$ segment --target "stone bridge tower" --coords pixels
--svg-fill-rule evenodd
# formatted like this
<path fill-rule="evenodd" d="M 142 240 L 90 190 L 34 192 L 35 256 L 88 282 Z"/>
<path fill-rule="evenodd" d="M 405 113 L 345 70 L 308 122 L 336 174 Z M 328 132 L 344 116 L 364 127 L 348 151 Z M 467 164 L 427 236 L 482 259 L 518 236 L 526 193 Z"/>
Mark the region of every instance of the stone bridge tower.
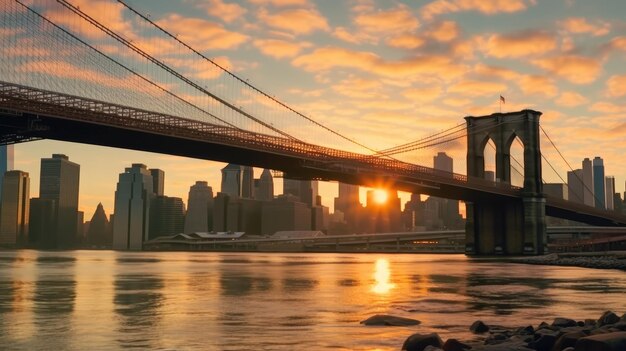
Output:
<path fill-rule="evenodd" d="M 546 253 L 545 198 L 543 194 L 540 145 L 539 138 L 539 120 L 542 113 L 534 110 L 523 110 L 518 112 L 506 113 L 497 113 L 487 116 L 475 117 L 471 116 L 465 117 L 467 125 L 467 173 L 469 182 L 484 180 L 485 161 L 484 154 L 485 147 L 490 139 L 494 142 L 496 149 L 496 182 L 511 184 L 511 170 L 510 147 L 517 136 L 522 141 L 524 148 L 524 181 L 521 198 L 513 198 L 496 202 L 467 202 L 466 207 L 466 253 L 470 255 L 484 255 L 495 254 L 516 255 L 521 254 L 534 255 Z"/>

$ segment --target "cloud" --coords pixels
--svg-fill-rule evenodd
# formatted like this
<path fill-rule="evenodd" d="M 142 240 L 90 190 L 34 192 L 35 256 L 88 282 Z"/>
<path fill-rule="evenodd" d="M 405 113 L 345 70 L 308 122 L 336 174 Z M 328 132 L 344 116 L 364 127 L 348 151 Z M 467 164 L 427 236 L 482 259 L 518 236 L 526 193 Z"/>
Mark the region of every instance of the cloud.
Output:
<path fill-rule="evenodd" d="M 522 75 L 515 71 L 506 68 L 495 66 L 490 66 L 482 64 L 477 64 L 474 69 L 475 73 L 482 77 L 490 78 L 494 78 L 508 80 L 518 79 Z"/>
<path fill-rule="evenodd" d="M 596 102 L 590 107 L 590 111 L 594 111 L 599 112 L 611 114 L 612 113 L 626 113 L 626 106 L 618 105 L 608 102 Z"/>
<path fill-rule="evenodd" d="M 621 37 L 616 37 L 611 40 L 609 44 L 609 48 L 616 50 L 626 51 L 626 36 L 619 36 Z"/>
<path fill-rule="evenodd" d="M 614 97 L 621 97 L 626 95 L 626 75 L 615 75 L 610 77 L 607 81 L 607 91 L 609 96 Z"/>
<path fill-rule="evenodd" d="M 456 22 L 452 21 L 444 21 L 437 24 L 429 31 L 427 35 L 433 38 L 438 41 L 443 42 L 448 42 L 458 37 L 459 32 L 459 28 Z"/>
<path fill-rule="evenodd" d="M 72 4 L 101 24 L 107 27 L 117 33 L 130 38 L 134 37 L 131 25 L 129 21 L 125 20 L 123 16 L 124 6 L 118 3 L 114 3 L 104 0 L 72 0 Z M 74 14 L 70 15 L 67 9 L 60 7 L 56 7 L 45 12 L 45 16 L 54 23 L 79 31 L 80 35 L 84 35 L 90 38 L 104 38 L 109 36 L 99 29 L 89 24 L 82 26 L 76 26 L 77 22 Z"/>
<path fill-rule="evenodd" d="M 270 27 L 282 30 L 298 35 L 302 35 L 309 34 L 318 30 L 325 31 L 329 31 L 330 28 L 325 17 L 324 17 L 315 9 L 292 9 L 284 10 L 271 14 L 265 9 L 260 9 L 258 13 L 258 18 L 266 25 Z"/>
<path fill-rule="evenodd" d="M 355 69 L 388 77 L 399 77 L 408 78 L 418 76 L 437 76 L 443 78 L 452 78 L 458 76 L 464 72 L 465 67 L 453 62 L 453 58 L 435 55 L 431 56 L 420 56 L 394 61 L 386 61 L 374 53 L 362 51 L 356 51 L 335 47 L 317 48 L 314 52 L 296 58 L 291 62 L 295 66 L 311 72 L 324 71 L 336 68 L 348 68 Z"/>
<path fill-rule="evenodd" d="M 378 35 L 391 34 L 415 31 L 419 26 L 419 21 L 413 15 L 408 7 L 404 5 L 398 5 L 396 8 L 384 11 L 368 12 L 358 14 L 354 19 L 354 23 L 362 30 L 368 33 L 374 33 Z"/>
<path fill-rule="evenodd" d="M 566 107 L 575 107 L 589 102 L 589 100 L 583 96 L 575 92 L 564 92 L 555 100 L 558 105 Z"/>
<path fill-rule="evenodd" d="M 411 101 L 415 101 L 423 103 L 426 102 L 431 102 L 438 98 L 441 95 L 442 91 L 441 87 L 437 86 L 429 86 L 427 87 L 420 87 L 407 89 L 402 92 L 402 95 Z"/>
<path fill-rule="evenodd" d="M 437 16 L 448 13 L 452 13 L 466 11 L 476 11 L 487 15 L 491 15 L 499 13 L 511 13 L 525 10 L 528 6 L 528 4 L 534 4 L 533 0 L 525 1 L 527 0 L 436 0 L 422 7 L 421 14 L 424 19 L 430 20 Z"/>
<path fill-rule="evenodd" d="M 537 75 L 526 75 L 521 78 L 519 85 L 523 93 L 527 95 L 539 95 L 543 96 L 552 97 L 558 94 L 558 89 L 552 80 L 546 77 Z"/>
<path fill-rule="evenodd" d="M 575 84 L 587 84 L 595 81 L 601 72 L 601 63 L 591 58 L 571 55 L 569 56 L 561 56 L 532 60 L 531 62 L 535 65 L 545 70 L 549 73 L 563 78 Z"/>
<path fill-rule="evenodd" d="M 193 18 L 183 17 L 177 14 L 172 14 L 156 22 L 160 25 L 194 48 L 201 50 L 208 50 L 231 49 L 236 48 L 248 40 L 247 36 L 243 34 L 227 30 L 219 24 L 198 18 Z"/>
<path fill-rule="evenodd" d="M 407 49 L 413 49 L 417 48 L 421 46 L 425 43 L 424 39 L 412 34 L 401 34 L 401 35 L 389 38 L 387 41 L 387 44 L 392 47 Z"/>
<path fill-rule="evenodd" d="M 450 86 L 447 90 L 448 93 L 458 93 L 464 96 L 470 96 L 474 97 L 483 96 L 493 96 L 497 97 L 499 94 L 503 94 L 507 89 L 506 85 L 502 83 L 486 81 L 470 80 L 464 80 Z"/>
<path fill-rule="evenodd" d="M 543 31 L 529 30 L 504 35 L 496 34 L 489 36 L 483 46 L 483 50 L 487 55 L 498 58 L 517 58 L 529 56 L 534 56 L 544 54 L 552 50 L 556 47 L 556 39 L 551 35 Z"/>
<path fill-rule="evenodd" d="M 570 33 L 577 34 L 590 34 L 594 36 L 602 36 L 608 34 L 610 31 L 610 23 L 604 22 L 599 22 L 596 24 L 592 24 L 588 22 L 585 18 L 577 17 L 572 17 L 560 22 L 559 24 L 561 28 Z"/>
<path fill-rule="evenodd" d="M 204 2 L 199 5 L 200 7 L 205 9 L 208 14 L 221 19 L 224 21 L 229 23 L 237 19 L 242 17 L 247 11 L 246 9 L 239 5 L 235 3 L 226 3 L 222 0 L 208 0 L 208 2 Z"/>
<path fill-rule="evenodd" d="M 352 76 L 352 77 L 347 78 L 332 86 L 332 89 L 336 92 L 348 97 L 359 98 L 372 98 L 377 97 L 381 98 L 385 97 L 379 92 L 382 85 L 379 80 L 361 78 Z"/>
<path fill-rule="evenodd" d="M 360 32 L 354 33 L 350 31 L 344 27 L 336 27 L 332 34 L 335 37 L 343 41 L 348 42 L 354 44 L 360 44 L 364 42 L 375 43 L 379 40 L 376 36 L 368 34 L 364 32 Z"/>
<path fill-rule="evenodd" d="M 297 56 L 303 48 L 310 47 L 312 44 L 305 42 L 301 42 L 295 43 L 282 40 L 272 39 L 260 39 L 254 41 L 254 45 L 265 55 L 279 59 L 284 58 Z"/>

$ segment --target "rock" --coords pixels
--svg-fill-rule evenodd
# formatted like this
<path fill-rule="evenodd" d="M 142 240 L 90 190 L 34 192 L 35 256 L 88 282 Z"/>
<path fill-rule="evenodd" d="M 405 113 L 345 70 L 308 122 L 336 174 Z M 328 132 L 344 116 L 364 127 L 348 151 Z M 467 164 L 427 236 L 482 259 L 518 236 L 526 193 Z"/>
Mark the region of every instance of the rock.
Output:
<path fill-rule="evenodd" d="M 575 351 L 622 351 L 626 350 L 626 332 L 615 332 L 613 333 L 609 333 L 596 335 L 580 338 L 575 345 Z"/>
<path fill-rule="evenodd" d="M 424 351 L 427 345 L 434 346 L 440 348 L 444 345 L 441 339 L 438 334 L 434 333 L 428 334 L 420 334 L 416 333 L 408 337 L 403 344 L 402 350 L 411 351 Z"/>
<path fill-rule="evenodd" d="M 605 325 L 614 324 L 620 321 L 620 316 L 619 318 L 616 314 L 611 311 L 607 311 L 603 313 L 603 315 L 598 319 L 597 324 L 600 328 L 601 327 Z"/>
<path fill-rule="evenodd" d="M 423 350 L 424 351 L 443 351 L 442 349 L 431 345 L 427 345 Z"/>
<path fill-rule="evenodd" d="M 562 350 L 563 351 L 575 351 L 574 347 L 568 347 Z"/>
<path fill-rule="evenodd" d="M 557 340 L 557 337 L 554 335 L 549 335 L 545 334 L 547 335 L 542 335 L 536 340 L 529 343 L 528 342 L 528 347 L 533 349 L 537 351 L 548 351 L 552 350 L 553 347 Z"/>
<path fill-rule="evenodd" d="M 549 327 L 549 324 L 545 322 L 541 322 L 538 327 L 537 329 L 541 329 L 547 327 Z"/>
<path fill-rule="evenodd" d="M 530 335 L 534 334 L 535 330 L 534 329 L 530 324 L 529 326 L 523 327 L 521 327 L 515 330 L 514 334 L 521 335 Z"/>
<path fill-rule="evenodd" d="M 560 351 L 568 347 L 574 347 L 578 339 L 588 336 L 583 331 L 579 331 L 577 332 L 573 332 L 564 334 L 559 337 L 553 347 L 552 351 Z"/>
<path fill-rule="evenodd" d="M 560 318 L 555 318 L 552 324 L 552 326 L 561 327 L 570 327 L 577 326 L 577 322 L 574 320 L 566 318 L 562 318 L 558 317 Z"/>
<path fill-rule="evenodd" d="M 624 313 L 621 318 L 621 321 L 626 321 L 626 313 Z"/>
<path fill-rule="evenodd" d="M 462 351 L 467 350 L 472 348 L 472 347 L 466 344 L 462 343 L 456 339 L 448 339 L 443 345 L 442 349 L 444 350 L 442 351 Z"/>
<path fill-rule="evenodd" d="M 611 326 L 611 327 L 621 331 L 626 331 L 626 321 L 621 321 L 617 323 Z"/>
<path fill-rule="evenodd" d="M 362 324 L 370 326 L 404 326 L 417 325 L 421 323 L 419 320 L 389 315 L 378 314 L 360 322 Z"/>
<path fill-rule="evenodd" d="M 469 330 L 473 333 L 477 334 L 479 333 L 483 333 L 489 331 L 489 327 L 481 321 L 479 320 L 477 321 L 476 321 L 470 326 Z"/>

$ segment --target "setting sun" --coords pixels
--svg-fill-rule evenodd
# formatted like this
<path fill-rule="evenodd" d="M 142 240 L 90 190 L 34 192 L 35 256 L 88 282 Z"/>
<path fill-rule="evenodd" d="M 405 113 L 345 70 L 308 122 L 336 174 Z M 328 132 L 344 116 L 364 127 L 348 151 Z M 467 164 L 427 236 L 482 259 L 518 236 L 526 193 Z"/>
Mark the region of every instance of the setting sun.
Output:
<path fill-rule="evenodd" d="M 381 189 L 377 189 L 375 190 L 374 191 L 373 198 L 375 203 L 380 204 L 384 204 L 386 203 L 388 198 L 388 194 L 386 190 Z"/>

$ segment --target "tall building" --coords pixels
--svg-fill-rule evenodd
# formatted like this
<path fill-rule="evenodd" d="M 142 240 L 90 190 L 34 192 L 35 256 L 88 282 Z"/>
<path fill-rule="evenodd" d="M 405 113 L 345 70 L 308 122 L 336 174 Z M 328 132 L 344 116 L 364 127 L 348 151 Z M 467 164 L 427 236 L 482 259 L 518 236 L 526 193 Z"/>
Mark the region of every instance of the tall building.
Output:
<path fill-rule="evenodd" d="M 190 187 L 188 198 L 188 206 L 184 224 L 184 233 L 207 232 L 213 230 L 213 212 L 214 202 L 212 189 L 206 181 L 196 181 L 196 183 Z"/>
<path fill-rule="evenodd" d="M 605 197 L 605 180 L 603 159 L 596 156 L 593 160 L 593 181 L 594 185 L 595 205 L 596 208 L 606 208 Z"/>
<path fill-rule="evenodd" d="M 150 169 L 150 173 L 152 177 L 153 181 L 153 193 L 157 196 L 163 196 L 164 194 L 164 181 L 165 175 L 163 170 L 159 169 Z"/>
<path fill-rule="evenodd" d="M 30 202 L 29 233 L 29 242 L 32 247 L 44 249 L 52 249 L 56 248 L 56 238 L 50 229 L 56 227 L 56 214 L 57 212 L 56 201 L 52 199 L 32 198 Z"/>
<path fill-rule="evenodd" d="M 86 236 L 86 243 L 88 247 L 111 248 L 113 242 L 112 233 L 109 220 L 103 207 L 102 203 L 99 203 L 90 221 Z"/>
<path fill-rule="evenodd" d="M 178 234 L 183 232 L 184 226 L 185 207 L 181 198 L 164 196 L 157 196 L 152 199 L 150 207 L 150 221 L 148 238 L 151 240 L 161 236 L 173 235 Z"/>
<path fill-rule="evenodd" d="M 222 174 L 221 187 L 221 192 L 226 194 L 234 198 L 242 198 L 243 169 L 241 165 L 229 164 L 221 170 Z"/>
<path fill-rule="evenodd" d="M 242 166 L 242 182 L 241 189 L 242 187 L 241 193 L 242 198 L 250 199 L 254 198 L 254 172 L 253 167 L 249 166 Z"/>
<path fill-rule="evenodd" d="M 271 235 L 278 231 L 291 230 L 311 230 L 311 208 L 305 204 L 298 201 L 294 196 L 282 195 L 270 202 L 263 203 L 261 210 L 261 233 L 265 235 Z"/>
<path fill-rule="evenodd" d="M 291 195 L 296 197 L 299 201 L 308 205 L 309 206 L 317 206 L 318 186 L 318 182 L 314 180 L 299 180 L 283 178 L 283 195 Z"/>
<path fill-rule="evenodd" d="M 568 192 L 568 201 L 574 201 L 580 203 L 584 203 L 584 195 L 585 191 L 584 184 L 584 169 L 575 169 L 577 170 L 567 172 Z"/>
<path fill-rule="evenodd" d="M 77 231 L 80 167 L 79 165 L 70 161 L 66 155 L 58 154 L 53 154 L 51 158 L 41 158 L 40 186 L 40 193 L 39 198 L 54 200 L 55 204 L 55 224 L 52 230 L 48 230 L 48 235 L 52 236 L 54 240 L 48 241 L 54 243 L 52 247 L 61 248 L 68 248 L 75 247 L 78 243 Z"/>
<path fill-rule="evenodd" d="M 358 185 L 339 183 L 338 186 L 338 196 L 334 200 L 334 208 L 336 213 L 338 211 L 343 213 L 346 226 L 346 233 L 355 233 L 359 230 L 359 226 L 363 223 L 360 219 L 363 209 L 363 208 L 360 202 L 359 187 Z"/>
<path fill-rule="evenodd" d="M 434 169 L 442 171 L 452 173 L 453 171 L 453 159 L 450 157 L 444 152 L 438 152 L 438 154 L 437 155 L 433 157 Z"/>
<path fill-rule="evenodd" d="M 260 177 L 256 182 L 255 192 L 254 194 L 254 198 L 261 201 L 271 201 L 274 197 L 274 190 L 273 177 L 271 173 L 268 169 L 264 169 Z"/>
<path fill-rule="evenodd" d="M 589 158 L 585 158 L 582 162 L 582 172 L 580 178 L 582 182 L 581 184 L 582 188 L 582 200 L 585 205 L 591 206 L 595 206 L 594 176 L 592 162 Z"/>
<path fill-rule="evenodd" d="M 149 227 L 150 203 L 154 196 L 152 175 L 145 165 L 141 164 L 132 164 L 132 166 L 125 169 L 124 173 L 119 174 L 119 179 L 115 195 L 114 211 L 115 219 L 113 222 L 113 248 L 119 250 L 141 250 L 143 241 L 148 240 Z"/>
<path fill-rule="evenodd" d="M 611 210 L 613 210 L 615 206 L 614 205 L 615 183 L 615 178 L 612 176 L 606 176 L 605 179 L 605 197 L 606 209 Z"/>
<path fill-rule="evenodd" d="M 461 220 L 459 212 L 459 201 L 457 200 L 438 198 L 433 198 L 431 201 L 433 206 L 438 206 L 438 211 L 437 211 L 441 225 L 441 229 L 453 229 L 461 226 Z M 444 152 L 440 152 L 435 156 L 433 158 L 433 165 L 436 170 L 452 174 L 453 170 L 453 159 Z"/>
<path fill-rule="evenodd" d="M 30 199 L 29 186 L 29 174 L 18 170 L 8 171 L 4 174 L 2 184 L 2 189 L 0 213 L 0 245 L 21 246 L 27 244 Z"/>
<path fill-rule="evenodd" d="M 2 181 L 1 177 L 4 177 L 5 172 L 10 171 L 14 169 L 14 145 L 1 145 L 0 148 L 0 195 L 2 191 Z"/>

